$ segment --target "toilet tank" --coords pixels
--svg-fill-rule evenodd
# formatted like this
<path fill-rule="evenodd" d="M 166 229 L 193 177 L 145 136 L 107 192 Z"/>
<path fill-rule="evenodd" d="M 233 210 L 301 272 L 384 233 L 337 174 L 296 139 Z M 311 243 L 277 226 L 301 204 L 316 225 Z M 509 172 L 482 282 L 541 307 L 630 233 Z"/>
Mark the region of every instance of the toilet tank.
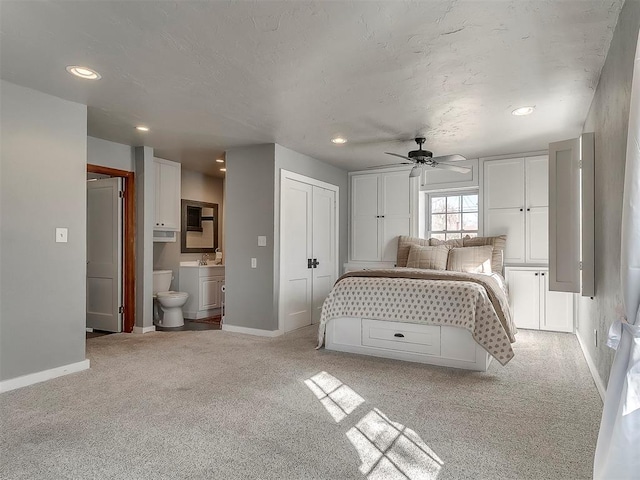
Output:
<path fill-rule="evenodd" d="M 172 270 L 159 270 L 157 271 L 153 271 L 153 294 L 157 294 L 159 292 L 165 292 L 170 291 L 170 287 L 173 275 L 172 274 Z"/>

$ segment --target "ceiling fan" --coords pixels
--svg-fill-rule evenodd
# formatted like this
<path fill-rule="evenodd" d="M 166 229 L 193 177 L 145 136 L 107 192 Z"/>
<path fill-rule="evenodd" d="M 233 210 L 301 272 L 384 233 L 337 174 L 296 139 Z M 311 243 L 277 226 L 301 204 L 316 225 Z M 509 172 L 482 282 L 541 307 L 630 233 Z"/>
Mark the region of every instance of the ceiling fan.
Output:
<path fill-rule="evenodd" d="M 420 176 L 423 166 L 454 171 L 460 173 L 467 173 L 471 171 L 471 168 L 451 164 L 442 162 L 466 160 L 464 156 L 457 154 L 434 157 L 432 152 L 427 150 L 423 150 L 422 147 L 426 140 L 424 137 L 418 137 L 414 139 L 420 149 L 410 151 L 407 156 L 389 152 L 385 152 L 386 154 L 401 158 L 410 162 L 402 162 L 399 164 L 408 164 L 413 163 L 414 165 L 410 173 L 410 177 L 416 177 Z"/>

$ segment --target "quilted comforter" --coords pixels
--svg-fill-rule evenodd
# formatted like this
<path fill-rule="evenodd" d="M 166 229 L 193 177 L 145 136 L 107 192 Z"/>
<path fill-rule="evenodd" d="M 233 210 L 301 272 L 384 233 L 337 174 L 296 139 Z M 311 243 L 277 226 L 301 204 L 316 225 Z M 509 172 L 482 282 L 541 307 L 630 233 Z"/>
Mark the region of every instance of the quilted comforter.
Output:
<path fill-rule="evenodd" d="M 453 326 L 468 329 L 477 343 L 503 365 L 509 362 L 514 355 L 511 345 L 515 340 L 516 327 L 513 323 L 504 281 L 500 275 L 477 274 L 448 271 L 405 268 L 366 270 L 349 272 L 339 278 L 323 304 L 319 332 L 318 348 L 322 347 L 327 321 L 342 317 L 354 317 L 410 323 Z"/>

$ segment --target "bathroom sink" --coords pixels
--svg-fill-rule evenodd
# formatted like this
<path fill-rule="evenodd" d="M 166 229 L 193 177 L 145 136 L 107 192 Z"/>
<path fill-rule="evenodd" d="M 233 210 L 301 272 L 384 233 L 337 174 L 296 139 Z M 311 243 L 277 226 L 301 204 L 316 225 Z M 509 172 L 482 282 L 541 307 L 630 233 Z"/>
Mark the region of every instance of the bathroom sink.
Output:
<path fill-rule="evenodd" d="M 199 261 L 181 261 L 180 263 L 180 267 L 215 267 L 220 268 L 225 266 L 223 265 L 217 265 L 213 264 L 213 261 L 209 260 L 209 263 L 206 265 L 201 265 L 200 266 Z"/>

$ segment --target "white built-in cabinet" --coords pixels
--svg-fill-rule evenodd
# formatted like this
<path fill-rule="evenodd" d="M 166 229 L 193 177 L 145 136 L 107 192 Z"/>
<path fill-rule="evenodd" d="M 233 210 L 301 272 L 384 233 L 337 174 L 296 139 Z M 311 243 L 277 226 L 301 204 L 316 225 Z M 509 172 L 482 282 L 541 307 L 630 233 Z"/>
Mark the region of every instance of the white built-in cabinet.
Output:
<path fill-rule="evenodd" d="M 225 283 L 225 267 L 217 265 L 208 265 L 204 266 L 181 266 L 179 287 L 181 291 L 189 293 L 189 297 L 183 309 L 184 317 L 190 319 L 199 319 L 208 317 L 217 313 L 222 306 L 223 296 L 222 288 Z"/>
<path fill-rule="evenodd" d="M 549 291 L 549 272 L 547 268 L 527 267 L 505 267 L 505 276 L 509 290 L 509 297 L 512 310 L 513 320 L 518 328 L 564 332 L 573 332 L 573 295 L 569 293 Z"/>
<path fill-rule="evenodd" d="M 546 264 L 548 260 L 548 155 L 485 161 L 483 174 L 484 218 L 484 235 L 489 236 L 506 234 L 508 236 L 504 259 L 505 264 Z"/>
<path fill-rule="evenodd" d="M 395 262 L 397 255 L 397 238 L 401 235 L 408 235 L 412 234 L 413 204 L 412 197 L 414 193 L 408 170 L 404 170 L 379 173 L 369 173 L 355 172 L 349 175 L 351 179 L 350 242 L 349 260 L 355 262 Z"/>
<path fill-rule="evenodd" d="M 179 231 L 181 225 L 180 216 L 181 194 L 181 164 L 158 158 L 154 158 L 155 174 L 155 207 L 154 230 L 169 231 Z"/>

